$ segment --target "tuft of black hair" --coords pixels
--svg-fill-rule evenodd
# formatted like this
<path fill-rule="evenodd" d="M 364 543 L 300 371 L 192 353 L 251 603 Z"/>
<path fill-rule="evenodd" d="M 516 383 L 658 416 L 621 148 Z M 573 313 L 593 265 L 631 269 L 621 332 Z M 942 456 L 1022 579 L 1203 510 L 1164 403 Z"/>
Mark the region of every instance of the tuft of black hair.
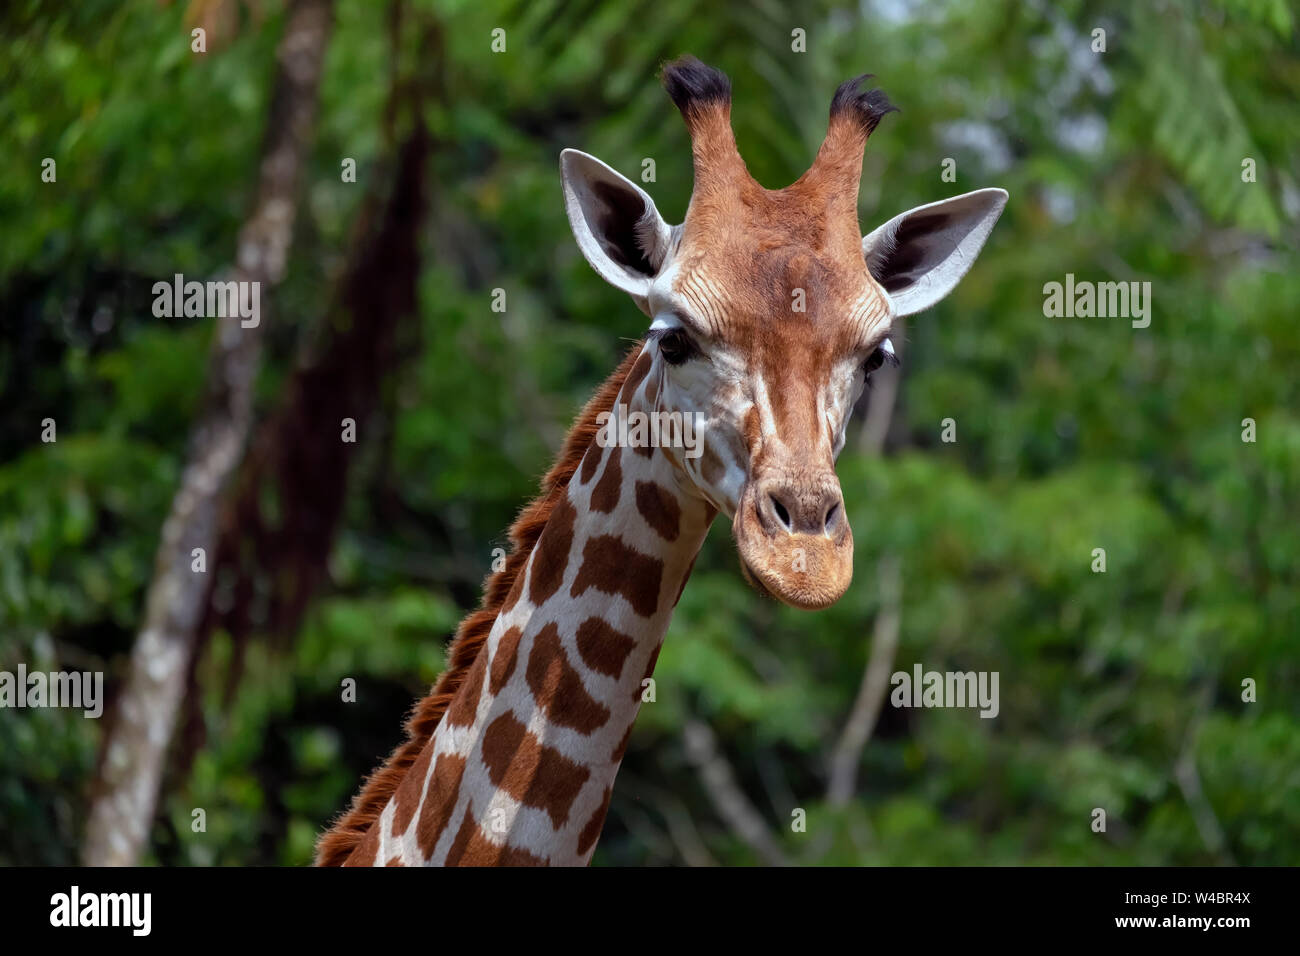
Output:
<path fill-rule="evenodd" d="M 730 103 L 731 97 L 731 84 L 729 78 L 721 71 L 705 64 L 694 56 L 684 55 L 675 60 L 664 64 L 661 73 L 662 82 L 671 99 L 680 111 L 685 114 L 694 109 L 710 105 Z"/>
<path fill-rule="evenodd" d="M 838 87 L 832 99 L 829 113 L 832 119 L 843 115 L 857 122 L 867 136 L 872 133 L 880 121 L 887 113 L 899 111 L 880 89 L 859 89 L 865 81 L 873 78 L 873 74 L 863 74 L 845 82 Z"/>

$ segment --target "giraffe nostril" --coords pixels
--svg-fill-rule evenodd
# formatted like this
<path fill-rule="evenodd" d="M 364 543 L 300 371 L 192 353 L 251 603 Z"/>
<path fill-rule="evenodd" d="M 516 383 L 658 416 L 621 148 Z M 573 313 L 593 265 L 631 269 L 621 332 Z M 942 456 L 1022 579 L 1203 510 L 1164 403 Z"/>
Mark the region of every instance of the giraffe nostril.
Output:
<path fill-rule="evenodd" d="M 772 505 L 773 511 L 780 522 L 787 532 L 791 531 L 791 521 L 788 511 L 778 498 L 774 495 L 769 495 L 769 499 Z"/>
<path fill-rule="evenodd" d="M 839 515 L 840 509 L 839 502 L 834 502 L 826 513 L 823 525 L 825 531 L 830 532 L 833 528 Z"/>

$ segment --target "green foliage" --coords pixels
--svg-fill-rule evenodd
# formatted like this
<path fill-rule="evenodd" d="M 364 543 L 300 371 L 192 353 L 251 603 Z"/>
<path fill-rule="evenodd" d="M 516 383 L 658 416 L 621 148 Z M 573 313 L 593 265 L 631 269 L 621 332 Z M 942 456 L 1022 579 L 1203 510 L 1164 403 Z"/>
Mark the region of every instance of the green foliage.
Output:
<path fill-rule="evenodd" d="M 855 584 L 836 607 L 810 616 L 763 601 L 742 583 L 725 521 L 711 533 L 672 625 L 616 791 L 597 863 L 682 863 L 691 833 L 719 863 L 759 862 L 724 824 L 685 754 L 680 731 L 692 716 L 709 722 L 745 791 L 795 862 L 827 864 L 1293 864 L 1300 856 L 1300 458 L 1297 204 L 1300 65 L 1292 7 L 1280 0 L 1140 4 L 975 2 L 783 9 L 774 4 L 487 2 L 408 2 L 398 43 L 437 64 L 426 116 L 435 140 L 418 314 L 362 440 L 326 585 L 291 646 L 251 645 L 235 693 L 224 690 L 241 652 L 219 633 L 198 670 L 207 736 L 170 775 L 154 831 L 154 863 L 306 863 L 316 833 L 399 738 L 402 717 L 443 666 L 443 646 L 577 409 L 644 327 L 644 316 L 591 272 L 568 235 L 556 166 L 562 146 L 584 148 L 634 179 L 651 157 L 657 179 L 643 184 L 670 221 L 682 217 L 692 186 L 688 139 L 654 77 L 659 61 L 689 50 L 732 74 L 736 138 L 757 180 L 773 188 L 795 180 L 815 155 L 834 85 L 868 69 L 900 108 L 870 138 L 860 198 L 864 229 L 909 207 L 989 184 L 1007 187 L 1012 199 L 979 262 L 948 301 L 907 323 L 903 383 L 886 454 L 874 459 L 854 435 L 838 465 L 858 546 Z M 282 5 L 265 4 L 203 58 L 190 54 L 184 6 L 140 3 L 16 4 L 0 16 L 0 114 L 8 162 L 0 192 L 0 300 L 6 316 L 0 343 L 0 664 L 101 670 L 120 681 L 203 382 L 209 324 L 152 317 L 150 285 L 179 271 L 206 279 L 229 264 L 253 184 Z M 267 414 L 330 301 L 364 189 L 391 172 L 383 118 L 395 52 L 375 4 L 340 1 L 288 278 L 273 298 L 258 416 Z M 53 710 L 0 713 L 0 862 L 73 863 L 103 723 Z M 898 559 L 903 587 L 896 669 L 998 671 L 1001 713 L 883 707 L 848 807 L 826 800 L 828 760 L 858 689 L 882 601 L 877 569 L 883 557 Z M 1043 317 L 1043 286 L 1065 277 L 1150 281 L 1153 323 Z M 340 182 L 342 158 L 357 159 L 358 184 Z M 493 28 L 507 29 L 507 53 L 488 52 Z M 791 29 L 807 30 L 808 54 L 791 53 Z M 58 159 L 58 183 L 40 181 L 45 156 Z M 39 441 L 45 416 L 57 420 L 58 442 Z M 939 179 L 944 157 L 957 160 L 957 183 Z M 793 809 L 807 810 L 807 833 L 790 831 Z M 957 442 L 939 441 L 946 417 L 957 420 Z M 1106 53 L 1089 49 L 1096 27 L 1107 30 Z M 1096 807 L 1107 812 L 1106 834 L 1090 830 Z M 1092 572 L 1093 549 L 1106 549 L 1106 573 Z M 1256 160 L 1257 182 L 1242 181 L 1244 158 Z M 1256 421 L 1257 442 L 1242 442 L 1244 418 Z M 345 679 L 356 680 L 356 704 L 341 701 Z"/>

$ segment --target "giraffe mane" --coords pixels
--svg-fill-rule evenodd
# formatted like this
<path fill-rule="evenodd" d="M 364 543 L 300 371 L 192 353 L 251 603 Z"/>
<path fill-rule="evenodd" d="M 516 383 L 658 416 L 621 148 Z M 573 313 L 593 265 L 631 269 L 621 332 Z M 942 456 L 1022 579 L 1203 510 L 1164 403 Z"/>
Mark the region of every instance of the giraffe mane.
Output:
<path fill-rule="evenodd" d="M 585 405 L 567 435 L 555 461 L 542 480 L 538 495 L 523 508 L 509 530 L 511 549 L 503 569 L 486 577 L 480 607 L 463 618 L 448 651 L 449 666 L 439 676 L 430 693 L 418 702 L 405 724 L 407 737 L 369 777 L 347 811 L 317 840 L 315 866 L 342 866 L 377 821 L 403 779 L 433 735 L 447 709 L 484 646 L 508 595 L 522 576 L 527 560 L 551 515 L 599 430 L 596 417 L 611 410 L 644 342 L 638 341 L 613 373 Z"/>

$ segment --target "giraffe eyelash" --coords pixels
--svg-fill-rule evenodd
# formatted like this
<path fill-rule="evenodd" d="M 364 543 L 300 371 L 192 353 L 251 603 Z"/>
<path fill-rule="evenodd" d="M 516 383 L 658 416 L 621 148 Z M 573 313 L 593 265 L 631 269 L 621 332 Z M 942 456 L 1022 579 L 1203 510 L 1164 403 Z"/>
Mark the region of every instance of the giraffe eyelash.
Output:
<path fill-rule="evenodd" d="M 886 336 L 881 342 L 878 347 L 884 352 L 884 363 L 894 368 L 901 368 L 901 360 L 896 353 L 890 337 Z"/>
<path fill-rule="evenodd" d="M 863 365 L 863 369 L 868 382 L 872 373 L 887 365 L 893 368 L 901 368 L 901 362 L 893 348 L 891 340 L 887 337 L 882 339 L 870 353 Z M 872 362 L 878 358 L 878 364 L 873 366 Z"/>
<path fill-rule="evenodd" d="M 679 326 L 652 328 L 647 332 L 647 341 L 654 343 L 669 365 L 677 366 L 682 364 L 699 353 L 699 349 L 685 329 Z"/>

